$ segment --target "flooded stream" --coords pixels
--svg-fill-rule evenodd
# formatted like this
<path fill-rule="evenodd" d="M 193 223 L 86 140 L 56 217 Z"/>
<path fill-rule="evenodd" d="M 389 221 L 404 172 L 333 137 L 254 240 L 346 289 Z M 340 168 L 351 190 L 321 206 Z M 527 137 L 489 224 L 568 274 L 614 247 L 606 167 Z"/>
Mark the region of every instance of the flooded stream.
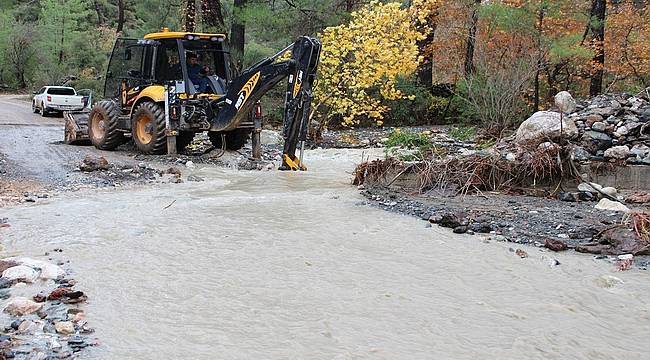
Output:
<path fill-rule="evenodd" d="M 646 344 L 650 335 L 650 282 L 647 273 L 638 270 L 615 272 L 612 265 L 585 256 L 567 253 L 556 255 L 562 265 L 550 268 L 538 249 L 528 248 L 530 257 L 522 260 L 508 251 L 509 244 L 483 243 L 478 236 L 460 236 L 440 228 L 427 228 L 421 220 L 358 205 L 363 199 L 349 183 L 352 166 L 362 158 L 358 150 L 317 150 L 306 154 L 311 171 L 304 173 L 250 172 L 211 168 L 193 171 L 207 181 L 127 190 L 80 192 L 55 198 L 47 203 L 1 210 L 3 217 L 9 217 L 12 227 L 3 233 L 6 252 L 36 257 L 58 246 L 70 260 L 80 287 L 88 296 L 87 317 L 102 345 L 89 351 L 88 357 L 103 359 L 597 359 L 648 359 Z"/>

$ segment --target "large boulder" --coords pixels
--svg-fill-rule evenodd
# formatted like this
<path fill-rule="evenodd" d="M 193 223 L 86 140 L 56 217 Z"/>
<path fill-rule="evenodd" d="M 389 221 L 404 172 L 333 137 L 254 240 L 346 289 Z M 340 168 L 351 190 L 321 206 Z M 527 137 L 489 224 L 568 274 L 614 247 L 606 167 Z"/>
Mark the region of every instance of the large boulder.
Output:
<path fill-rule="evenodd" d="M 555 104 L 559 109 L 561 111 L 565 113 L 571 113 L 575 111 L 577 106 L 576 102 L 570 93 L 566 91 L 562 91 L 556 94 L 554 98 Z"/>
<path fill-rule="evenodd" d="M 561 128 L 561 118 L 560 113 L 545 111 L 540 111 L 535 113 L 529 118 L 521 124 L 517 131 L 515 141 L 520 144 L 531 144 L 538 145 L 543 142 L 548 141 L 558 141 L 561 137 L 567 139 L 578 137 L 578 130 L 573 120 L 567 117 L 562 118 L 562 136 L 560 136 Z"/>

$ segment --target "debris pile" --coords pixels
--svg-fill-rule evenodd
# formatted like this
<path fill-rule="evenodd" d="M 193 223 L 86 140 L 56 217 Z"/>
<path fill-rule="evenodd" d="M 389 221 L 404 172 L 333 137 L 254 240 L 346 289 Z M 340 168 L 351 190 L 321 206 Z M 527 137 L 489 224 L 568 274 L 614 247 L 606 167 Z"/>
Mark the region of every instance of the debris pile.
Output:
<path fill-rule="evenodd" d="M 72 358 L 80 351 L 87 347 L 95 344 L 97 340 L 87 337 L 94 332 L 87 324 L 84 311 L 78 307 L 88 299 L 82 291 L 75 290 L 76 281 L 67 277 L 66 271 L 58 265 L 44 261 L 27 258 L 7 258 L 0 260 L 0 296 L 2 307 L 0 321 L 3 331 L 0 337 L 0 358 L 55 358 L 59 359 Z"/>
<path fill-rule="evenodd" d="M 630 164 L 650 165 L 650 102 L 646 99 L 625 94 L 618 94 L 614 95 L 601 95 L 579 103 L 575 112 L 569 115 L 569 118 L 574 121 L 578 131 L 578 145 L 574 150 L 574 159 L 578 161 L 618 161 Z"/>

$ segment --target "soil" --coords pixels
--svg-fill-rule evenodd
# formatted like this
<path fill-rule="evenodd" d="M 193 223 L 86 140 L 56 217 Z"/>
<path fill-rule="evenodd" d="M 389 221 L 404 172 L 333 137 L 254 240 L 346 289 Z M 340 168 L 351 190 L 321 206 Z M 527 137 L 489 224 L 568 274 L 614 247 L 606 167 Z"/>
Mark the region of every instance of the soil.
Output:
<path fill-rule="evenodd" d="M 449 216 L 469 221 L 466 229 L 469 234 L 482 234 L 490 240 L 510 242 L 544 248 L 545 244 L 564 243 L 570 249 L 593 242 L 596 235 L 620 223 L 624 216 L 619 212 L 598 210 L 594 208 L 596 202 L 566 202 L 548 198 L 494 193 L 484 193 L 480 195 L 451 196 L 434 193 L 414 194 L 395 189 L 374 186 L 360 191 L 368 200 L 368 204 L 389 211 L 421 218 L 427 227 L 433 222 L 440 223 L 440 217 Z M 635 263 L 638 267 L 647 270 L 650 263 L 650 256 L 636 256 Z M 616 256 L 597 255 L 594 257 L 614 262 L 618 260 Z M 466 224 L 440 224 L 453 229 Z M 636 206 L 637 211 L 650 210 L 649 206 Z"/>

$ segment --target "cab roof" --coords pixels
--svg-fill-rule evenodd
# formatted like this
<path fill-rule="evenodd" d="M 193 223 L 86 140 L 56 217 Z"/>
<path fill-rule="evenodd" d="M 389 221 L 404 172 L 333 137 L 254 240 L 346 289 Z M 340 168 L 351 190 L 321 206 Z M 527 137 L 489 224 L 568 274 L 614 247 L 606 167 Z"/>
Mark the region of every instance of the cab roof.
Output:
<path fill-rule="evenodd" d="M 211 33 L 184 32 L 169 31 L 168 29 L 164 29 L 160 32 L 145 34 L 144 39 L 152 40 L 167 39 L 180 39 L 184 38 L 189 35 L 197 37 L 208 40 L 214 37 L 225 39 L 226 35 L 225 34 Z"/>

